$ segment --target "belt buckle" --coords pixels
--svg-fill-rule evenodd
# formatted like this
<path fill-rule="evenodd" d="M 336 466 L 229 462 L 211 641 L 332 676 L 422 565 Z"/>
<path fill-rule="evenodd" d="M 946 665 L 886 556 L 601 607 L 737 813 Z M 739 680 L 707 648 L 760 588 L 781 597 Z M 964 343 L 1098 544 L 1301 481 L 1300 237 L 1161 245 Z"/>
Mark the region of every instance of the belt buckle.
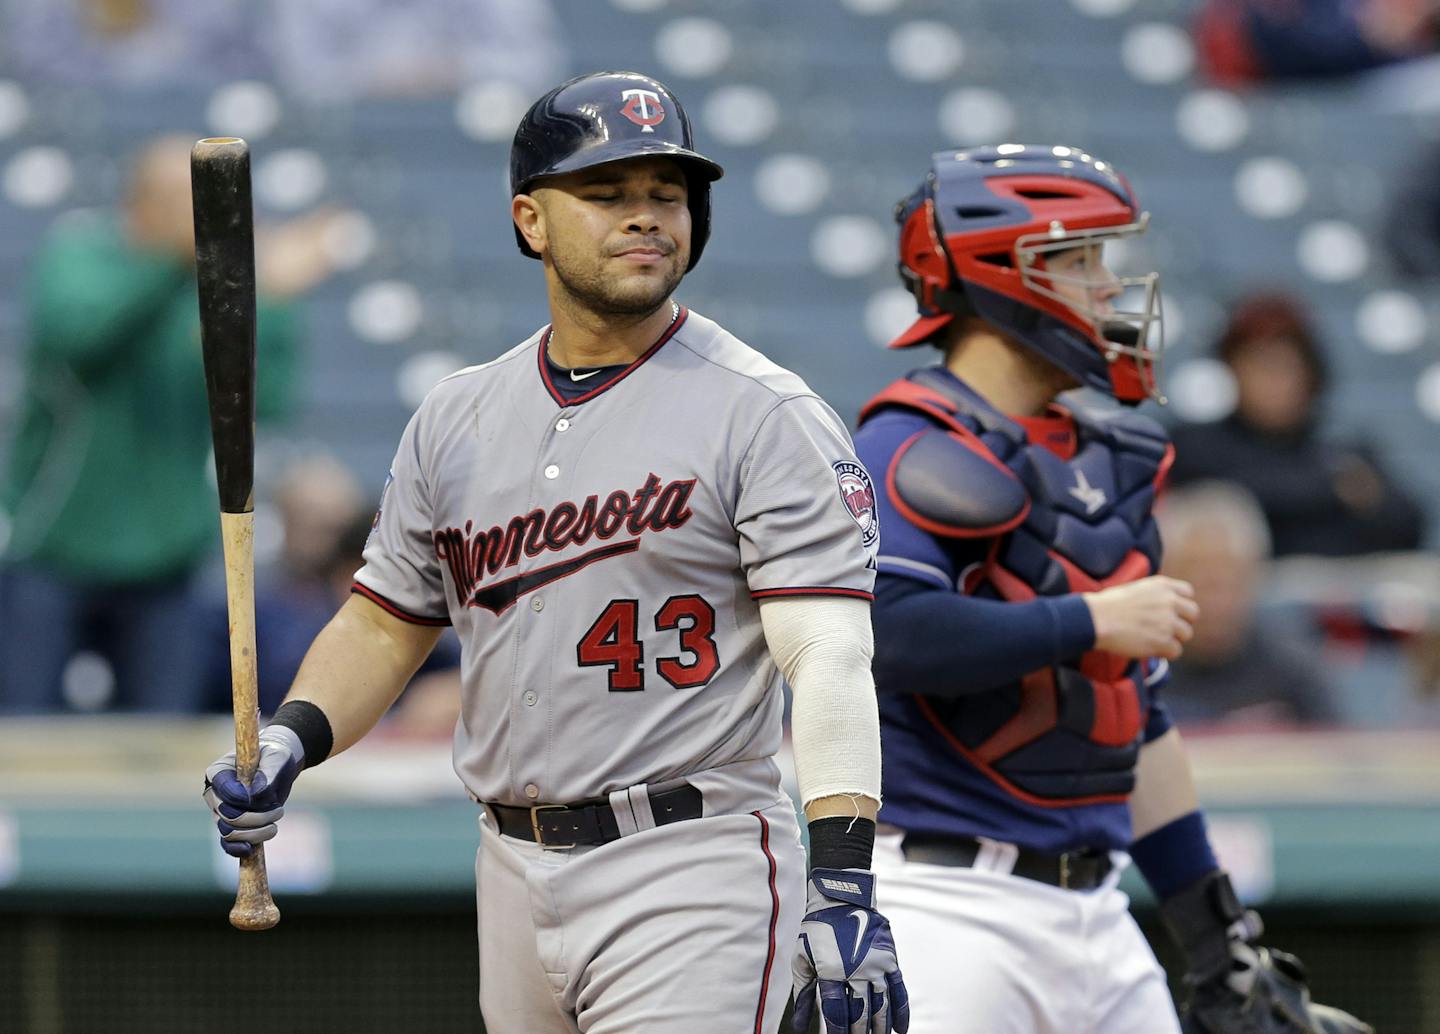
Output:
<path fill-rule="evenodd" d="M 564 805 L 548 804 L 529 807 L 532 830 L 536 843 L 544 850 L 571 850 L 577 845 L 551 845 L 546 843 L 542 834 L 539 824 L 539 813 L 546 811 L 565 811 L 569 809 Z"/>
<path fill-rule="evenodd" d="M 1059 856 L 1059 886 L 1063 889 L 1069 889 L 1070 885 L 1070 854 L 1067 851 Z"/>

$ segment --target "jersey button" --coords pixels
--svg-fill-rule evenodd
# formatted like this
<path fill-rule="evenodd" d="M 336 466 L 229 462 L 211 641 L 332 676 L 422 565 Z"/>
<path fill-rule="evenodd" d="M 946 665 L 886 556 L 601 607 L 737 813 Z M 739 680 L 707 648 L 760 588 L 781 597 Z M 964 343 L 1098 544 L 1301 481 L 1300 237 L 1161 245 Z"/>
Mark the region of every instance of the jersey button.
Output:
<path fill-rule="evenodd" d="M 537 799 L 539 795 L 539 789 L 535 784 L 531 783 L 524 786 L 524 792 L 527 798 L 533 800 Z"/>
<path fill-rule="evenodd" d="M 555 425 L 555 430 L 562 433 L 568 430 L 571 425 L 569 420 L 565 418 L 560 418 Z"/>
<path fill-rule="evenodd" d="M 536 596 L 531 600 L 531 609 L 537 613 L 541 612 L 544 608 L 544 603 L 543 598 Z"/>
<path fill-rule="evenodd" d="M 527 691 L 523 697 L 524 703 L 528 706 L 534 706 L 538 700 L 538 695 L 533 691 Z"/>
<path fill-rule="evenodd" d="M 558 477 L 560 471 L 557 465 L 551 464 L 544 469 L 544 476 L 548 479 L 552 480 Z"/>

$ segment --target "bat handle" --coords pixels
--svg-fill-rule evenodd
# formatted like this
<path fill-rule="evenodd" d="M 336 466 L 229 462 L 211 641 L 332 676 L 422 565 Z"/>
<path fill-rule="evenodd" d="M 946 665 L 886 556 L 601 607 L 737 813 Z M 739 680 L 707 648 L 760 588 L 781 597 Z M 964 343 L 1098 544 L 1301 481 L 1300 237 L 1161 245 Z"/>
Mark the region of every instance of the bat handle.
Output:
<path fill-rule="evenodd" d="M 237 776 L 248 788 L 259 763 L 259 724 L 253 572 L 253 511 L 221 514 L 229 624 Z M 279 923 L 279 911 L 271 898 L 262 844 L 256 845 L 251 855 L 241 859 L 236 901 L 228 917 L 235 928 L 248 931 L 269 929 Z"/>
<path fill-rule="evenodd" d="M 239 878 L 236 900 L 229 914 L 229 920 L 232 926 L 241 931 L 257 931 L 272 928 L 279 922 L 280 914 L 271 897 L 265 861 L 263 844 L 256 844 L 251 856 L 240 859 Z"/>

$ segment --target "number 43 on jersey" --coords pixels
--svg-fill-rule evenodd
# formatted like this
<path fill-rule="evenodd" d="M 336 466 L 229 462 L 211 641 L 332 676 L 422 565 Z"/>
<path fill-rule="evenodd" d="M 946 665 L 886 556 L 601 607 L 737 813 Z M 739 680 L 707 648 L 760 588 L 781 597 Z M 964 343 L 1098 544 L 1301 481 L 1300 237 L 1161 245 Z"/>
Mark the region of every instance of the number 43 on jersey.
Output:
<path fill-rule="evenodd" d="M 703 686 L 719 671 L 720 661 L 713 635 L 715 628 L 715 610 L 698 594 L 670 596 L 653 616 L 654 629 L 658 632 L 680 629 L 679 646 L 688 657 L 661 657 L 655 661 L 655 671 L 675 689 L 688 689 Z M 639 629 L 639 601 L 632 599 L 611 600 L 576 646 L 577 662 L 582 667 L 609 667 L 608 687 L 611 692 L 633 692 L 645 689 L 644 648 Z"/>

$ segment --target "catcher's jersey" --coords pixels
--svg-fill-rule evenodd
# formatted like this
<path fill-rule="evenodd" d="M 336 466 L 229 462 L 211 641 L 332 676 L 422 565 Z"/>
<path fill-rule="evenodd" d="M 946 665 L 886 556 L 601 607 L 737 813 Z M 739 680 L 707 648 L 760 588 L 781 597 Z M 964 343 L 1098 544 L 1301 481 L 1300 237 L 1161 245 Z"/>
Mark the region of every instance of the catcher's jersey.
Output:
<path fill-rule="evenodd" d="M 459 372 L 433 388 L 403 434 L 355 589 L 405 621 L 454 625 L 462 645 L 463 703 L 455 741 L 455 769 L 480 800 L 506 804 L 563 803 L 775 754 L 781 738 L 782 683 L 763 640 L 758 601 L 789 595 L 832 594 L 871 598 L 878 533 L 873 490 L 841 420 L 804 383 L 701 316 L 682 310 L 660 340 L 613 380 L 569 401 L 553 385 L 545 358 L 548 328 L 490 363 Z"/>
<path fill-rule="evenodd" d="M 1159 568 L 1160 540 L 1151 510 L 1171 454 L 1160 426 L 1133 412 L 1053 409 L 1044 417 L 1014 419 L 1002 414 L 948 370 L 938 366 L 915 372 L 881 392 L 866 408 L 856 438 L 860 453 L 881 478 L 876 500 L 887 529 L 880 571 L 975 598 L 1021 604 L 1040 598 L 1056 599 L 1144 578 Z M 1124 849 L 1131 839 L 1128 803 L 1140 747 L 1169 729 L 1169 715 L 1157 694 L 1169 668 L 1164 662 L 1139 661 L 1081 648 L 1058 662 L 1037 655 L 1028 674 L 1014 681 L 933 698 L 915 694 L 882 665 L 877 668 L 884 768 L 882 820 L 913 832 L 992 838 L 1052 853 L 1088 847 Z M 905 498 L 907 487 L 917 501 L 928 489 L 971 523 L 947 527 L 917 511 Z M 925 449 L 930 442 L 970 458 L 949 468 Z M 1016 650 L 1005 642 L 967 642 L 970 656 Z"/>

